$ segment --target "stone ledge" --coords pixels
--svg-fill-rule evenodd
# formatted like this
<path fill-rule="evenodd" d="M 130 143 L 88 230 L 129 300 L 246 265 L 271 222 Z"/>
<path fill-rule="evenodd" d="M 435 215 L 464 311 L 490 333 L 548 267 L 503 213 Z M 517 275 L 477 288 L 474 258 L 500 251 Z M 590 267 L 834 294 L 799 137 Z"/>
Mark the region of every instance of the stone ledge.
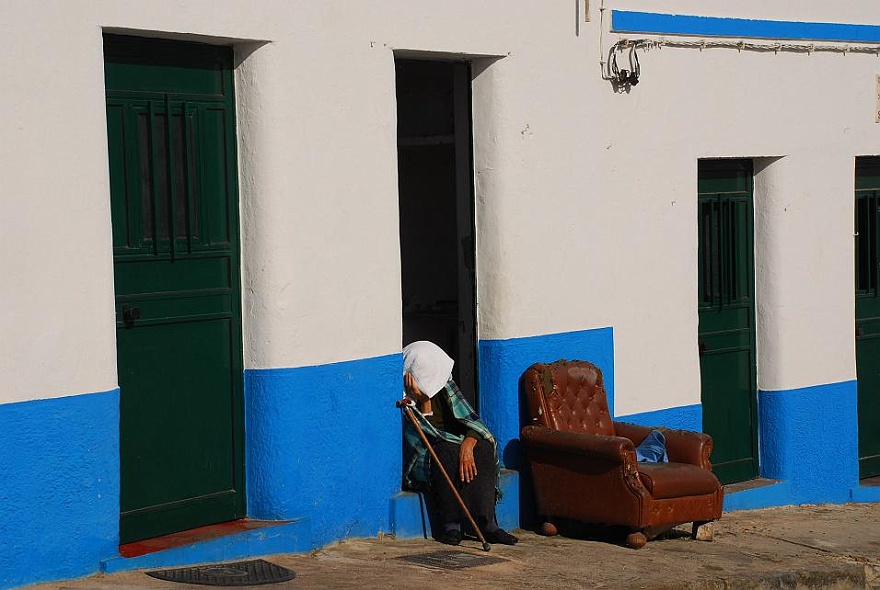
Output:
<path fill-rule="evenodd" d="M 431 538 L 431 526 L 424 500 L 421 493 L 408 491 L 402 491 L 391 498 L 389 519 L 393 534 L 400 538 L 411 538 L 416 537 Z M 499 480 L 499 485 L 502 492 L 502 499 L 496 507 L 496 515 L 500 527 L 510 530 L 519 528 L 519 473 L 514 470 L 502 469 Z"/>

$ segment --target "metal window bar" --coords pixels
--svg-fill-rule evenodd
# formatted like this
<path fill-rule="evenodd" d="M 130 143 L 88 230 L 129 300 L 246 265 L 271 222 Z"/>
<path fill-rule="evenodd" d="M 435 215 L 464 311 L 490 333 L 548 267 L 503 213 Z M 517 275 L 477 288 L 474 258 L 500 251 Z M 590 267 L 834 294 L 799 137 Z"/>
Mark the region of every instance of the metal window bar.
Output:
<path fill-rule="evenodd" d="M 173 121 L 173 115 L 169 95 L 165 94 L 164 99 L 166 118 L 166 126 L 165 131 L 167 143 L 166 164 L 166 177 L 170 200 L 169 205 L 168 220 L 169 250 L 170 260 L 173 262 L 175 258 L 175 244 L 177 237 L 177 230 L 176 185 L 174 171 L 174 158 Z"/>
<path fill-rule="evenodd" d="M 184 100 L 181 107 L 182 113 L 183 137 L 183 144 L 184 180 L 186 204 L 186 218 L 185 222 L 186 232 L 186 241 L 187 253 L 192 254 L 192 233 L 193 202 L 192 194 L 193 190 L 191 184 L 192 180 L 190 172 L 191 159 L 190 138 L 191 129 L 190 116 L 187 110 L 187 104 Z"/>
<path fill-rule="evenodd" d="M 717 202 L 714 197 L 707 202 L 708 216 L 708 232 L 707 237 L 708 253 L 708 268 L 710 293 L 709 302 L 710 306 L 716 307 L 718 294 L 718 240 L 717 236 L 718 232 L 717 217 Z"/>
<path fill-rule="evenodd" d="M 856 251 L 856 264 L 857 292 L 863 296 L 878 295 L 878 260 L 880 256 L 878 249 L 878 217 L 880 217 L 880 191 L 860 191 L 857 195 L 856 210 L 857 244 Z"/>
<path fill-rule="evenodd" d="M 729 218 L 729 249 L 730 253 L 729 266 L 729 302 L 733 303 L 739 299 L 739 293 L 737 276 L 738 240 L 738 236 L 737 231 L 739 211 L 740 207 L 738 201 L 728 200 Z"/>
<path fill-rule="evenodd" d="M 732 271 L 731 258 L 730 220 L 731 216 L 731 203 L 729 199 L 719 196 L 720 219 L 721 231 L 721 262 L 722 266 L 721 273 L 721 306 L 730 305 L 731 301 L 730 284 L 730 275 Z"/>
<path fill-rule="evenodd" d="M 873 257 L 871 261 L 871 287 L 875 297 L 880 296 L 880 226 L 880 196 L 880 191 L 875 191 L 872 196 L 870 210 L 874 212 L 874 216 L 868 216 L 871 222 L 870 235 L 873 242 Z"/>
<path fill-rule="evenodd" d="M 135 203 L 140 203 L 141 195 L 139 191 L 133 190 L 131 180 L 138 180 L 139 168 L 131 166 L 130 154 L 133 152 L 130 141 L 137 147 L 137 118 L 130 104 L 123 105 L 122 124 L 121 130 L 122 134 L 123 164 L 125 172 L 125 212 L 124 216 L 125 222 L 125 246 L 130 249 L 142 246 L 143 238 L 143 230 L 137 231 L 133 221 L 134 217 L 133 211 L 137 210 Z M 132 139 L 129 127 L 131 121 L 134 121 L 135 129 Z"/>
<path fill-rule="evenodd" d="M 880 246 L 878 238 L 878 218 L 880 218 L 880 191 L 874 191 L 867 196 L 867 205 L 866 226 L 869 258 L 866 264 L 868 270 L 867 277 L 867 286 L 868 293 L 877 297 L 880 292 L 878 292 L 878 265 L 880 265 Z"/>
<path fill-rule="evenodd" d="M 702 249 L 701 266 L 703 292 L 702 295 L 702 302 L 711 305 L 713 293 L 712 284 L 712 251 L 711 228 L 712 221 L 711 214 L 711 203 L 703 201 L 700 206 L 702 229 L 702 240 L 701 245 Z"/>
<path fill-rule="evenodd" d="M 151 195 L 153 214 L 152 218 L 153 240 L 153 251 L 154 255 L 159 255 L 159 243 L 161 237 L 159 231 L 159 221 L 161 213 L 158 192 L 158 180 L 156 167 L 157 155 L 157 149 L 155 134 L 155 115 L 152 101 L 149 101 L 147 110 L 148 124 L 149 164 L 151 183 Z"/>
<path fill-rule="evenodd" d="M 712 225 L 713 229 L 712 236 L 713 262 L 713 307 L 718 307 L 720 310 L 723 306 L 723 286 L 722 279 L 724 272 L 724 262 L 722 249 L 723 239 L 723 227 L 721 221 L 721 196 L 717 194 L 713 200 L 712 215 Z"/>
<path fill-rule="evenodd" d="M 133 170 L 136 170 L 137 188 L 137 205 L 132 204 L 132 209 L 138 211 L 140 215 L 132 215 L 131 219 L 136 220 L 135 235 L 138 236 L 137 244 L 142 250 L 146 245 L 153 251 L 155 242 L 154 229 L 154 207 L 152 193 L 151 174 L 151 158 L 150 135 L 149 131 L 150 121 L 148 109 L 143 112 L 132 109 L 133 127 L 133 142 L 124 146 L 132 162 Z M 130 104 L 125 108 L 131 108 Z"/>

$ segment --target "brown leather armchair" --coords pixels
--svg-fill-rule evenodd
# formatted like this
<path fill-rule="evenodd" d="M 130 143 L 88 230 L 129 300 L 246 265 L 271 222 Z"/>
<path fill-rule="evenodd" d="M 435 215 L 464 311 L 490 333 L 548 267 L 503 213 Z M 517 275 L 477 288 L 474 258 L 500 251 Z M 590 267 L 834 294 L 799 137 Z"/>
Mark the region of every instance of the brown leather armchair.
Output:
<path fill-rule="evenodd" d="M 665 436 L 669 463 L 637 463 L 635 448 L 651 432 L 651 428 L 613 421 L 609 412 L 602 374 L 599 368 L 586 361 L 558 361 L 550 364 L 534 364 L 524 374 L 521 385 L 528 407 L 529 424 L 522 429 L 521 438 L 531 470 L 538 514 L 546 519 L 543 529 L 545 534 L 556 534 L 553 518 L 570 519 L 586 523 L 623 526 L 630 530 L 626 544 L 637 549 L 651 538 L 680 524 L 693 522 L 693 537 L 698 536 L 699 527 L 721 517 L 724 490 L 711 471 L 709 458 L 712 448 L 712 437 L 702 433 L 658 428 Z"/>

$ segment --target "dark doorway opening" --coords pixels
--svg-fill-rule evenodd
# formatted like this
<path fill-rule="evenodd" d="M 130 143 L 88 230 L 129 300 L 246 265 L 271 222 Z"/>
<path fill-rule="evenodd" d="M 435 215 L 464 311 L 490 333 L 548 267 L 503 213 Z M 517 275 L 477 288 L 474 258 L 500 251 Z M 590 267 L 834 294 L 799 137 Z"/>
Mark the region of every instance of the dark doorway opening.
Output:
<path fill-rule="evenodd" d="M 398 126 L 398 166 L 402 287 L 403 345 L 420 340 L 430 340 L 445 350 L 455 361 L 453 376 L 467 399 L 476 406 L 477 390 L 476 364 L 474 238 L 475 219 L 474 214 L 471 117 L 471 76 L 470 63 L 399 59 L 396 63 Z"/>

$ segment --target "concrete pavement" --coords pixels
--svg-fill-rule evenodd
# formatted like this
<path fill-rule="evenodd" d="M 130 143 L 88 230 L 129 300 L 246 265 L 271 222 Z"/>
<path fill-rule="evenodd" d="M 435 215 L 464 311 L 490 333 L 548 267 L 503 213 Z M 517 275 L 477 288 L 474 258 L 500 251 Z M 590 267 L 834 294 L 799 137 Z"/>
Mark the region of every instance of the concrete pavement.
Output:
<path fill-rule="evenodd" d="M 272 555 L 263 559 L 296 571 L 295 580 L 249 588 L 333 590 L 371 588 L 438 590 L 462 589 L 526 588 L 536 590 L 556 588 L 651 589 L 827 588 L 832 589 L 880 589 L 880 503 L 789 507 L 727 513 L 714 525 L 715 535 L 712 542 L 690 540 L 688 527 L 681 527 L 663 539 L 655 540 L 639 551 L 615 544 L 611 538 L 557 536 L 546 538 L 529 531 L 517 531 L 522 541 L 514 547 L 494 546 L 485 554 L 476 541 L 466 541 L 457 549 L 430 540 L 382 538 L 351 539 L 305 554 Z M 198 590 L 212 587 L 166 582 L 149 577 L 141 570 L 31 586 L 27 590 Z M 400 558 L 450 549 L 478 556 L 497 557 L 505 561 L 461 569 L 445 569 L 415 564 Z"/>

